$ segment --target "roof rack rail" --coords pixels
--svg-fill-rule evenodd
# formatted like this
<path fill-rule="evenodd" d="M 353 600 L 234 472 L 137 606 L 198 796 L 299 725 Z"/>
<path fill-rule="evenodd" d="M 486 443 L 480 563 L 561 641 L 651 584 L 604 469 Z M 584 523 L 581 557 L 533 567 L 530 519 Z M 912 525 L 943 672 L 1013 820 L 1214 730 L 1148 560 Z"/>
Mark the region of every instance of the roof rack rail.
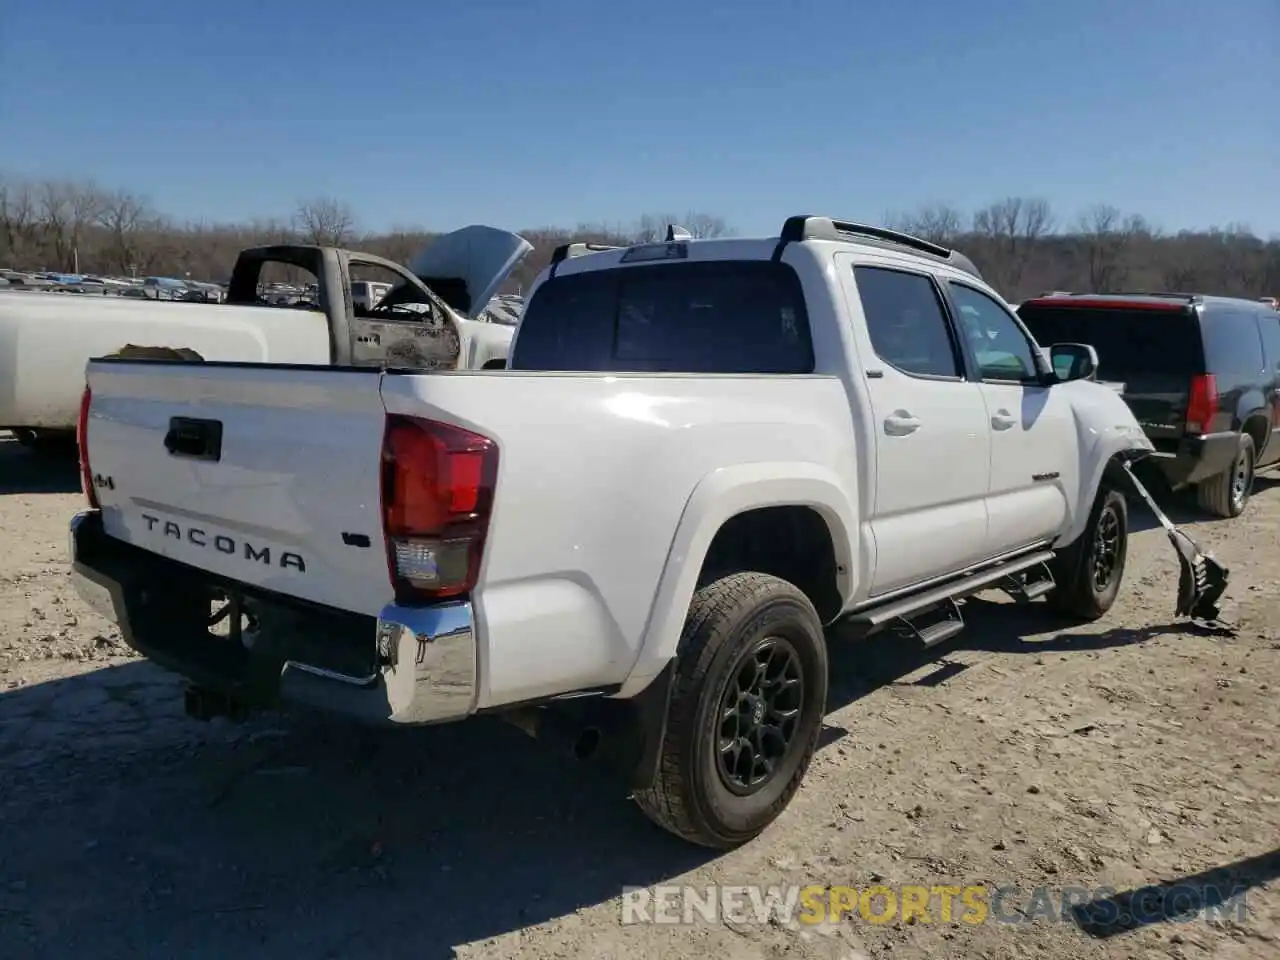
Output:
<path fill-rule="evenodd" d="M 904 248 L 947 262 L 979 279 L 983 279 L 976 266 L 969 258 L 958 251 L 909 234 L 883 227 L 813 215 L 798 215 L 787 218 L 782 228 L 776 259 L 785 243 L 814 239 L 825 240 L 846 240 L 852 237 L 863 238 L 893 247 Z"/>

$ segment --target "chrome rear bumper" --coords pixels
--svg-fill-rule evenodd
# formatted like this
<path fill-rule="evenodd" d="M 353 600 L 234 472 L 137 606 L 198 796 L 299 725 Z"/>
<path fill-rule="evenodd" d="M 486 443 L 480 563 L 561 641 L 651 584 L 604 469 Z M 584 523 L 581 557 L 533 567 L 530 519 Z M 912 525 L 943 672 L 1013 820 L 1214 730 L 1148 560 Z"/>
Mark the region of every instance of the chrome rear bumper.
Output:
<path fill-rule="evenodd" d="M 255 637 L 253 645 L 236 646 L 227 638 L 165 619 L 159 605 L 201 579 L 200 572 L 106 536 L 99 511 L 85 511 L 72 518 L 68 534 L 73 584 L 80 597 L 99 614 L 118 624 L 127 643 L 141 654 L 199 684 L 264 707 L 279 703 L 296 703 L 373 722 L 418 725 L 460 720 L 474 712 L 478 686 L 477 643 L 471 604 L 467 600 L 423 607 L 385 606 L 376 618 L 333 612 L 351 623 L 351 631 L 342 641 L 360 651 L 367 641 L 369 671 L 362 675 L 292 654 L 290 636 Z M 308 618 L 324 617 L 315 611 L 289 611 L 300 633 L 307 630 Z M 270 606 L 273 599 L 246 589 L 251 603 Z"/>

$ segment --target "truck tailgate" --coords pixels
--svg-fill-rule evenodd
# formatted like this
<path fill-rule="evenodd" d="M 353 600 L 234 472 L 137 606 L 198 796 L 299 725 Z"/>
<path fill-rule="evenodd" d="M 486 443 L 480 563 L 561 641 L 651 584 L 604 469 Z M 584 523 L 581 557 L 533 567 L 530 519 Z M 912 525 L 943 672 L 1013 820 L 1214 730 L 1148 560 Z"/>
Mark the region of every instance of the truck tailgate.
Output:
<path fill-rule="evenodd" d="M 91 362 L 87 369 L 91 400 L 87 429 L 88 459 L 107 534 L 166 557 L 236 581 L 355 612 L 376 615 L 391 593 L 381 522 L 380 455 L 385 415 L 380 393 L 381 372 L 274 366 L 268 371 L 246 364 L 181 364 L 105 360 Z"/>

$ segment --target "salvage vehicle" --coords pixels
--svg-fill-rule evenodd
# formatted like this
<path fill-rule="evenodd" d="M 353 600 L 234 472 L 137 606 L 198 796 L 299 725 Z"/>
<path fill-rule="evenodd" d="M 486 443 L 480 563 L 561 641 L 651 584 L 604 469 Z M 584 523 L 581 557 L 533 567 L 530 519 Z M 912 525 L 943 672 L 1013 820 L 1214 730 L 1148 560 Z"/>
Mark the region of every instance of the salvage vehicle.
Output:
<path fill-rule="evenodd" d="M 1137 418 L 1156 450 L 1138 469 L 1148 482 L 1169 492 L 1192 488 L 1201 508 L 1212 515 L 1232 519 L 1245 511 L 1257 471 L 1280 467 L 1280 314 L 1252 300 L 1179 293 L 1147 294 L 1060 294 L 1032 299 L 1018 306 L 1018 315 L 1040 343 L 1068 338 L 1093 345 L 1099 357 L 1100 378 L 1113 384 Z"/>
<path fill-rule="evenodd" d="M 204 360 L 287 364 L 380 365 L 389 358 L 401 366 L 467 368 L 505 357 L 513 332 L 509 326 L 487 322 L 482 311 L 532 246 L 517 234 L 478 224 L 438 237 L 407 268 L 373 255 L 330 247 L 288 244 L 247 249 L 238 256 L 224 304 L 108 297 L 80 298 L 0 294 L 0 430 L 11 429 L 22 444 L 39 449 L 62 449 L 73 439 L 87 359 L 138 346 L 194 350 Z M 260 278 L 271 265 L 309 273 L 317 280 L 317 301 L 297 310 L 272 307 L 260 291 Z M 352 272 L 373 269 L 398 281 L 389 295 L 370 307 L 352 296 Z"/>
<path fill-rule="evenodd" d="M 79 428 L 86 509 L 70 523 L 73 580 L 84 599 L 118 624 L 132 648 L 189 680 L 187 711 L 200 717 L 300 705 L 390 724 L 431 724 L 491 713 L 621 771 L 636 802 L 657 824 L 694 843 L 726 849 L 754 838 L 788 807 L 815 753 L 828 699 L 826 624 L 844 623 L 843 636 L 893 631 L 906 642 L 933 648 L 964 629 L 963 599 L 999 588 L 1024 604 L 1042 598 L 1081 621 L 1104 617 L 1120 591 L 1128 548 L 1127 463 L 1153 447 L 1119 395 L 1089 380 L 1095 352 L 1072 342 L 1050 347 L 1057 376 L 1026 329 L 962 254 L 892 230 L 822 217 L 795 216 L 772 239 L 694 239 L 673 225 L 665 241 L 619 248 L 565 244 L 533 284 L 504 371 L 93 359 Z M 1199 554 L 1191 601 L 1204 598 Z"/>

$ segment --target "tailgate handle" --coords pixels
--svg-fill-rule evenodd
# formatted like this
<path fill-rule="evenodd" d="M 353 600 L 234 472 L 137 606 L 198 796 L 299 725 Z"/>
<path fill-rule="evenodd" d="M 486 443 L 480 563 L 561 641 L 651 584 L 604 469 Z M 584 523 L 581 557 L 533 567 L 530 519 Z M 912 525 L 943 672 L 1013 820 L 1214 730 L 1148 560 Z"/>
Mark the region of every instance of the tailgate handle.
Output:
<path fill-rule="evenodd" d="M 223 425 L 220 421 L 177 417 L 173 417 L 170 421 L 169 429 L 164 438 L 164 446 L 170 455 L 210 461 L 220 461 Z"/>

